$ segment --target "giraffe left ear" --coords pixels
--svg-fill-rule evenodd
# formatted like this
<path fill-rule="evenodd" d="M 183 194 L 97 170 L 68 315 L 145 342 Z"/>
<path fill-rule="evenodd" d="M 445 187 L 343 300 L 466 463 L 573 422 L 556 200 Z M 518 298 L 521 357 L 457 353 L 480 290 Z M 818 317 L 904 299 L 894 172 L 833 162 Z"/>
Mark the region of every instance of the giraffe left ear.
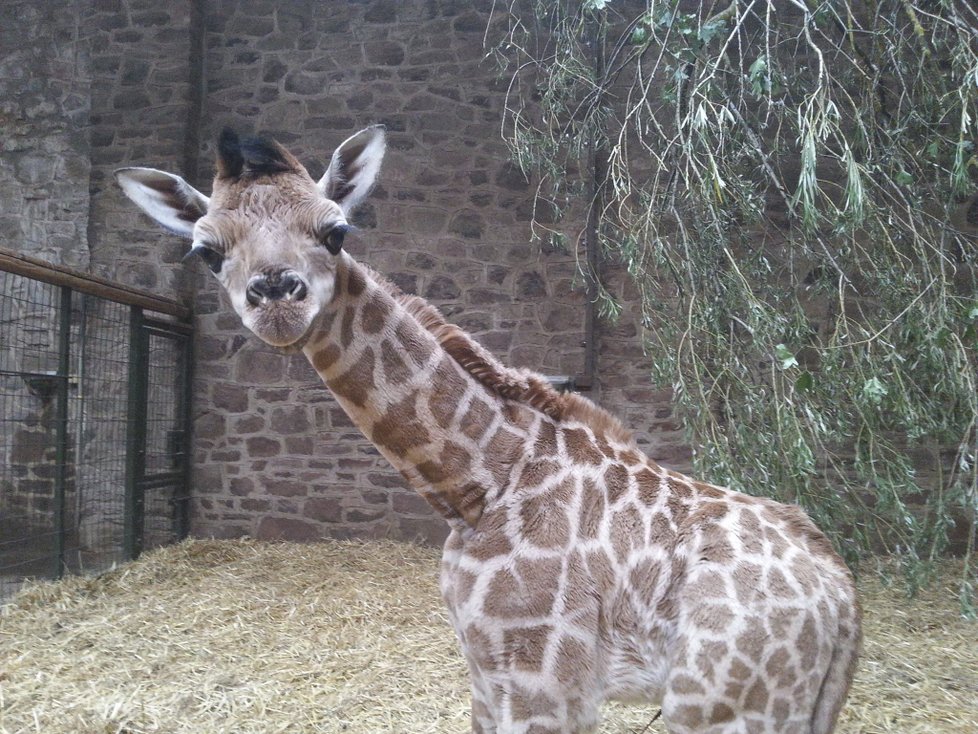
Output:
<path fill-rule="evenodd" d="M 135 167 L 128 167 L 115 170 L 116 179 L 126 195 L 147 214 L 165 228 L 176 234 L 189 238 L 193 237 L 194 222 L 206 214 L 210 200 L 177 175 L 151 168 Z"/>
<path fill-rule="evenodd" d="M 385 129 L 383 125 L 375 125 L 360 131 L 343 142 L 334 152 L 329 166 L 317 185 L 323 195 L 339 204 L 346 216 L 367 196 L 374 184 L 385 152 L 386 144 Z"/>

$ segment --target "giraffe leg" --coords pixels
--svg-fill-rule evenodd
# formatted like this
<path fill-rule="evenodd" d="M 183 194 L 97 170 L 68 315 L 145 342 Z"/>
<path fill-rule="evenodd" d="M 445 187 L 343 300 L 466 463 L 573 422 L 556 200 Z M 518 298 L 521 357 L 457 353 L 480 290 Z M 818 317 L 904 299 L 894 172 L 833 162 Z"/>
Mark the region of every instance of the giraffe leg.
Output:
<path fill-rule="evenodd" d="M 471 725 L 473 734 L 497 734 L 498 729 L 493 711 L 493 704 L 490 693 L 479 670 L 470 663 L 471 699 Z"/>
<path fill-rule="evenodd" d="M 555 684 L 550 676 L 529 674 L 525 671 L 516 671 L 509 669 L 487 671 L 472 667 L 472 731 L 479 734 L 590 734 L 598 729 L 600 702 L 596 694 L 597 686 L 567 690 Z"/>
<path fill-rule="evenodd" d="M 591 734 L 597 731 L 599 719 L 599 701 L 578 691 L 573 692 L 555 691 L 548 687 L 545 691 L 535 687 L 529 688 L 510 682 L 499 691 L 498 734 Z"/>

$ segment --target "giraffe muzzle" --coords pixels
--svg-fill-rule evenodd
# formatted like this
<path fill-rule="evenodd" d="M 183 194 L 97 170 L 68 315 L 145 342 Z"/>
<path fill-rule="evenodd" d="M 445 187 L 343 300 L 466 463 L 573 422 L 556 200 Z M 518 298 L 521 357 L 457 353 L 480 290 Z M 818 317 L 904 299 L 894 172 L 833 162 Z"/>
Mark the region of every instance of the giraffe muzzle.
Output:
<path fill-rule="evenodd" d="M 293 273 L 287 272 L 264 276 L 256 276 L 251 279 L 246 290 L 246 297 L 249 304 L 256 306 L 283 300 L 301 301 L 306 297 L 308 290 L 303 280 Z"/>

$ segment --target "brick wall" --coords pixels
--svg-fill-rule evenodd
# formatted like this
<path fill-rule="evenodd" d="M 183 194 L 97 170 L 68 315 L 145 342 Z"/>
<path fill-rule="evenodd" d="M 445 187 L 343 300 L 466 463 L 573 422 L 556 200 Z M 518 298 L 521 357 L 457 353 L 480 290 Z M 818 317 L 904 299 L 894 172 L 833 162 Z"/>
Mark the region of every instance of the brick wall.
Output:
<path fill-rule="evenodd" d="M 530 242 L 532 188 L 510 164 L 498 131 L 506 85 L 483 58 L 483 39 L 492 3 L 439 0 L 349 2 L 242 0 L 90 0 L 62 8 L 62 25 L 76 30 L 85 125 L 73 128 L 83 154 L 72 180 L 77 201 L 76 261 L 125 282 L 193 302 L 197 318 L 193 532 L 198 535 L 315 538 L 320 536 L 423 538 L 437 542 L 445 526 L 353 427 L 303 359 L 281 355 L 244 331 L 223 294 L 198 263 L 180 264 L 187 243 L 163 233 L 136 212 L 111 183 L 110 171 L 120 165 L 148 165 L 181 173 L 208 192 L 214 139 L 221 126 L 269 133 L 292 148 L 318 177 L 337 143 L 363 126 L 379 122 L 387 126 L 390 144 L 378 188 L 356 217 L 362 233 L 348 240 L 351 254 L 387 274 L 405 290 L 425 296 L 507 362 L 559 376 L 582 371 L 585 305 L 574 254 Z M 599 325 L 597 382 L 591 396 L 624 419 L 653 457 L 682 468 L 689 459 L 678 428 L 671 422 L 668 395 L 653 390 L 623 278 L 609 269 L 608 280 L 625 295 L 626 313 L 619 325 Z M 569 223 L 568 232 L 574 240 L 581 223 Z"/>

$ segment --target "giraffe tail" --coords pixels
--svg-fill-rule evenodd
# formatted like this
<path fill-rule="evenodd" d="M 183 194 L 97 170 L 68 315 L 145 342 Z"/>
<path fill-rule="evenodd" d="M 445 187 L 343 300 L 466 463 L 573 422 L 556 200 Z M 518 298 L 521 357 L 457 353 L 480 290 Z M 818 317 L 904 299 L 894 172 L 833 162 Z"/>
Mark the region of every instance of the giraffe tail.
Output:
<path fill-rule="evenodd" d="M 839 714 L 846 699 L 854 675 L 862 637 L 861 628 L 861 611 L 853 595 L 854 617 L 846 623 L 840 624 L 838 636 L 829 667 L 819 692 L 812 718 L 811 729 L 812 734 L 832 734 Z"/>

